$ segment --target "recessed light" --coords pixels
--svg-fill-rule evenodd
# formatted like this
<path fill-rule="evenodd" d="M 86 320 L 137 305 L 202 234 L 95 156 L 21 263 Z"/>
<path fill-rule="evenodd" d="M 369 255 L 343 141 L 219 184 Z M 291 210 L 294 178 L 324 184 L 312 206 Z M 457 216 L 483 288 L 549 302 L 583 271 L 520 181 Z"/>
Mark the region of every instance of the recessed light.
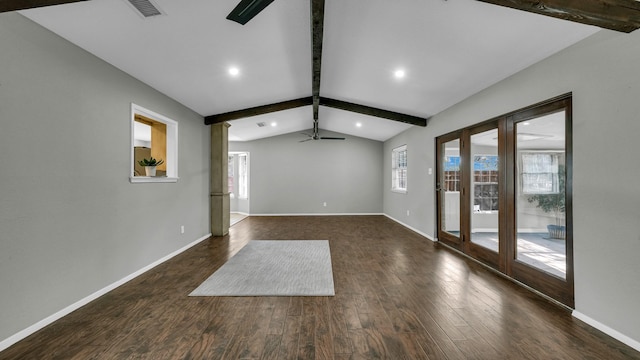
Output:
<path fill-rule="evenodd" d="M 232 76 L 238 76 L 240 72 L 238 68 L 236 67 L 231 67 L 228 69 L 228 73 Z"/>
<path fill-rule="evenodd" d="M 528 122 L 524 122 L 523 121 L 522 125 L 526 126 L 531 124 Z"/>
<path fill-rule="evenodd" d="M 269 124 L 273 127 L 276 127 L 277 125 L 277 123 L 275 122 L 271 122 L 271 124 Z"/>
<path fill-rule="evenodd" d="M 356 127 L 362 127 L 362 123 L 358 122 L 356 123 Z"/>
<path fill-rule="evenodd" d="M 394 71 L 394 77 L 397 79 L 401 79 L 405 77 L 406 73 L 404 69 L 398 69 Z"/>

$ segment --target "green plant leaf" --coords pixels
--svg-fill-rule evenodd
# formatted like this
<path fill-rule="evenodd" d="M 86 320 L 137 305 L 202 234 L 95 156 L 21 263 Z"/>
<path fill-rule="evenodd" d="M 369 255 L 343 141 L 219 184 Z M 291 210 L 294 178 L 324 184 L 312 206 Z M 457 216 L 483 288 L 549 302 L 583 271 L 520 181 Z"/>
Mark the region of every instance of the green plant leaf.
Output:
<path fill-rule="evenodd" d="M 158 166 L 164 163 L 164 160 L 160 159 L 161 160 L 157 160 L 152 157 L 148 159 L 144 158 L 143 160 L 139 160 L 138 163 L 141 166 Z"/>

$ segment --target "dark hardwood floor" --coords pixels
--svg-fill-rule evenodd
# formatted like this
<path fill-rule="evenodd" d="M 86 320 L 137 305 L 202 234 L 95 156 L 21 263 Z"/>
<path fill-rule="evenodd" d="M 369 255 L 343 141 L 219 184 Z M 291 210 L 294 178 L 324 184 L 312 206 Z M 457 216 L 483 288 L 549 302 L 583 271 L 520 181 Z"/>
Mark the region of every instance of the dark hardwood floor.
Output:
<path fill-rule="evenodd" d="M 383 216 L 333 216 L 329 217 L 251 217 L 232 227 L 229 236 L 207 240 L 56 322 L 0 353 L 0 359 L 640 359 L 640 353 L 572 317 L 570 312 L 487 270 L 475 263 L 410 231 Z M 336 297 L 191 297 L 186 296 L 249 241 L 253 240 L 326 239 L 330 240 Z"/>

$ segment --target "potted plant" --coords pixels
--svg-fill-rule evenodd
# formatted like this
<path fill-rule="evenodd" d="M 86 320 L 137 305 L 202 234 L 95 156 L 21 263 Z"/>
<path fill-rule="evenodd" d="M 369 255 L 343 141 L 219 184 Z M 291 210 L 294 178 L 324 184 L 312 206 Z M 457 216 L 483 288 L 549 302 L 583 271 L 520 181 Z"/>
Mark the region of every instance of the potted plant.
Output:
<path fill-rule="evenodd" d="M 544 211 L 546 213 L 553 213 L 556 220 L 556 224 L 551 224 L 547 225 L 550 238 L 557 239 L 566 239 L 566 227 L 564 222 L 566 209 L 565 206 L 565 170 L 564 166 L 559 166 L 558 172 L 559 190 L 557 193 L 547 194 L 537 194 L 529 196 L 527 200 L 530 203 L 536 203 L 537 207 Z"/>
<path fill-rule="evenodd" d="M 156 175 L 156 167 L 164 163 L 163 159 L 157 160 L 152 157 L 148 158 L 150 159 L 143 158 L 145 159 L 138 161 L 139 165 L 145 168 L 145 172 L 146 176 L 152 177 Z"/>

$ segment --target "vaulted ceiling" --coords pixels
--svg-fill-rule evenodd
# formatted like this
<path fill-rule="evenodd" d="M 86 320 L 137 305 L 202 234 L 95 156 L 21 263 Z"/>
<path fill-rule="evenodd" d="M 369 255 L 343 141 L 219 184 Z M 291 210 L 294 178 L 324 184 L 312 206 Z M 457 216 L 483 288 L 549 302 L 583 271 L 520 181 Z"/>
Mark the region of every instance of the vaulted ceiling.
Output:
<path fill-rule="evenodd" d="M 326 0 L 319 96 L 343 104 L 355 104 L 419 118 L 426 118 L 596 32 L 600 28 L 471 0 Z M 204 117 L 298 99 L 305 101 L 313 97 L 312 64 L 311 1 L 293 0 L 276 0 L 244 26 L 225 18 L 240 0 L 152 0 L 163 15 L 144 18 L 125 0 L 92 0 L 20 11 L 27 17 L 178 101 Z M 232 140 L 249 140 L 313 128 L 313 106 L 304 102 L 299 107 L 231 120 L 230 136 Z M 321 102 L 318 115 L 320 129 L 384 141 L 414 125 L 347 111 Z M 394 75 L 397 70 L 404 70 L 404 77 L 398 78 Z M 239 73 L 234 76 L 228 72 L 235 67 Z"/>

